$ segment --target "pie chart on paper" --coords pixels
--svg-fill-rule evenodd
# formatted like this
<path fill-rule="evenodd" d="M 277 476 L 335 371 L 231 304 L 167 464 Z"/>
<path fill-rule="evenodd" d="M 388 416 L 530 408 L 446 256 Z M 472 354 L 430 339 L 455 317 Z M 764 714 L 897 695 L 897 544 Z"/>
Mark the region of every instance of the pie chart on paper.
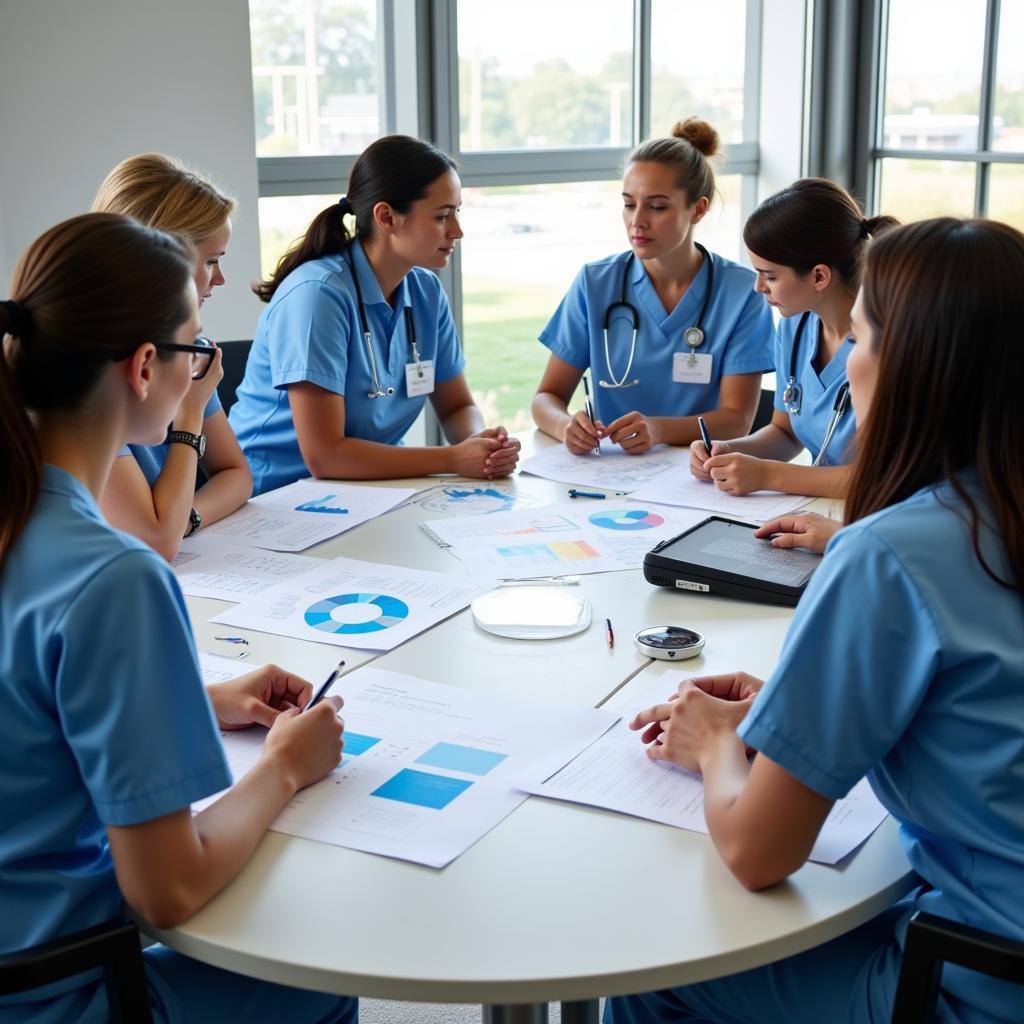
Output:
<path fill-rule="evenodd" d="M 650 529 L 663 525 L 665 521 L 664 517 L 654 512 L 640 508 L 631 508 L 616 510 L 605 510 L 593 513 L 589 516 L 589 520 L 593 525 L 604 529 L 624 531 L 638 531 Z"/>
<path fill-rule="evenodd" d="M 409 613 L 409 606 L 399 599 L 388 595 L 349 593 L 322 599 L 309 606 L 304 613 L 305 623 L 315 629 L 330 633 L 346 635 L 370 633 L 386 629 L 404 621 Z"/>

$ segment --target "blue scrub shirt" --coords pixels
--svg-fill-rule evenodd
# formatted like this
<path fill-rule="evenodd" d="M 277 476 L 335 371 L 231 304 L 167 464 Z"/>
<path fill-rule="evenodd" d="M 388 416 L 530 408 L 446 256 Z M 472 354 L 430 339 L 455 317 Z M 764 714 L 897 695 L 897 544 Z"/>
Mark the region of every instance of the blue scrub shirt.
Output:
<path fill-rule="evenodd" d="M 609 305 L 620 300 L 623 268 L 632 253 L 626 252 L 584 265 L 539 338 L 554 355 L 582 371 L 590 369 L 597 417 L 606 424 L 635 409 L 648 416 L 686 416 L 717 409 L 722 376 L 771 371 L 771 346 L 774 329 L 769 307 L 754 289 L 754 272 L 714 253 L 713 293 L 702 323 L 705 339 L 696 354 L 713 356 L 710 383 L 672 382 L 673 358 L 679 351 L 689 356 L 690 348 L 683 342 L 683 333 L 696 324 L 707 291 L 709 270 L 706 259 L 690 287 L 674 310 L 667 314 L 640 260 L 632 260 L 625 299 L 637 308 L 639 323 L 634 360 L 627 373 L 633 325 L 626 310 L 615 310 L 609 326 L 608 343 L 611 367 L 606 364 L 603 335 L 604 316 Z M 601 387 L 602 380 L 612 383 L 614 379 L 639 380 L 639 385 L 626 388 Z"/>
<path fill-rule="evenodd" d="M 5 712 L 0 716 L 0 885 L 4 907 L 0 919 L 0 952 L 15 951 L 105 921 L 123 909 L 104 826 L 134 825 L 173 813 L 232 784 L 212 712 L 203 688 L 183 597 L 168 564 L 140 541 L 107 525 L 87 488 L 65 471 L 46 465 L 40 495 L 26 527 L 5 560 L 0 577 L 0 667 Z M 0 1020 L 66 1021 L 87 1018 L 99 983 L 95 972 L 48 987 L 49 999 L 39 1003 L 41 992 L 0 998 Z"/>
<path fill-rule="evenodd" d="M 434 360 L 435 383 L 440 384 L 461 374 L 465 364 L 446 296 L 435 273 L 414 267 L 397 288 L 394 309 L 388 303 L 358 240 L 343 253 L 303 263 L 281 283 L 260 319 L 237 400 L 228 417 L 251 467 L 256 495 L 309 475 L 298 444 L 287 394 L 288 385 L 307 381 L 345 398 L 345 436 L 388 444 L 399 444 L 422 410 L 426 396 L 408 397 L 404 369 L 413 359 L 403 311 L 410 306 L 421 360 Z M 349 253 L 358 276 L 382 389 L 394 388 L 393 396 L 369 399 L 373 378 L 360 323 L 359 309 L 348 260 Z"/>
<path fill-rule="evenodd" d="M 126 446 L 119 452 L 119 456 L 134 456 L 150 486 L 154 486 L 165 465 L 169 446 L 166 442 L 151 446 L 131 444 Z M 215 389 L 204 410 L 204 421 L 223 408 Z"/>
<path fill-rule="evenodd" d="M 818 348 L 820 319 L 813 313 L 808 313 L 797 356 L 796 380 L 801 389 L 801 407 L 799 413 L 788 413 L 795 436 L 816 460 L 834 410 L 837 394 L 846 380 L 846 363 L 854 344 L 848 337 L 819 375 L 812 364 Z M 791 355 L 802 314 L 781 319 L 775 339 L 774 354 L 777 384 L 774 405 L 777 410 L 786 412 L 783 395 L 789 379 Z M 826 466 L 846 465 L 853 459 L 852 445 L 856 424 L 852 408 L 848 407 L 837 427 L 821 465 Z"/>
<path fill-rule="evenodd" d="M 898 822 L 909 861 L 925 883 L 904 915 L 920 909 L 1024 941 L 1024 716 L 1024 597 L 989 577 L 976 557 L 964 506 L 948 484 L 917 495 L 839 531 L 797 608 L 777 666 L 738 731 L 741 737 L 813 790 L 833 800 L 842 797 L 865 773 L 877 796 Z M 960 1003 L 1009 1020 L 1020 1018 L 1021 989 L 947 964 L 942 989 Z M 993 528 L 983 524 L 979 538 L 987 563 L 1005 579 L 1008 573 L 1005 551 Z M 886 969 L 894 992 L 899 959 L 890 957 Z M 967 483 L 977 500 L 978 484 L 971 477 Z"/>

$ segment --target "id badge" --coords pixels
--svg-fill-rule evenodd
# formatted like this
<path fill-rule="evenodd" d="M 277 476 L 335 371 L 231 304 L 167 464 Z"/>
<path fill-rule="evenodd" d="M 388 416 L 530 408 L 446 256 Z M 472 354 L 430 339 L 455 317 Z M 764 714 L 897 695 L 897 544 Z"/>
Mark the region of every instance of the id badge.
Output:
<path fill-rule="evenodd" d="M 675 352 L 673 358 L 672 381 L 678 383 L 686 383 L 707 384 L 711 382 L 713 358 L 712 354 L 699 354 L 687 352 Z"/>
<path fill-rule="evenodd" d="M 434 390 L 434 364 L 432 360 L 425 360 L 405 364 L 406 389 L 408 398 L 431 394 Z"/>

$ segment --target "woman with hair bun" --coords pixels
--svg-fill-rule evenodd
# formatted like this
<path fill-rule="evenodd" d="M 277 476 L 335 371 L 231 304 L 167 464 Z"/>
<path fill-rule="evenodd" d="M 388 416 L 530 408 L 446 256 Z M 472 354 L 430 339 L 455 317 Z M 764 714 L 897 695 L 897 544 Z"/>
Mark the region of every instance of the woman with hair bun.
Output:
<path fill-rule="evenodd" d="M 748 431 L 757 408 L 762 371 L 771 370 L 772 317 L 762 298 L 751 290 L 755 279 L 750 270 L 710 252 L 694 240 L 694 229 L 707 212 L 716 188 L 712 161 L 720 149 L 718 133 L 706 122 L 693 116 L 675 126 L 671 137 L 648 140 L 629 156 L 623 179 L 623 220 L 631 249 L 584 266 L 539 339 L 552 352 L 531 407 L 538 427 L 577 454 L 587 454 L 605 438 L 636 455 L 659 443 L 686 445 L 699 438 L 698 416 L 703 415 L 713 436 L 735 436 Z M 593 420 L 587 411 L 568 412 L 568 404 L 587 369 L 592 375 Z"/>
<path fill-rule="evenodd" d="M 213 359 L 202 363 L 203 372 L 194 379 L 160 444 L 127 446 L 116 461 L 100 503 L 108 521 L 145 541 L 170 561 L 177 552 L 182 538 L 228 515 L 246 502 L 252 491 L 252 475 L 215 390 L 223 374 L 220 350 L 215 349 Z M 121 161 L 105 178 L 93 203 L 93 211 L 127 215 L 148 226 L 183 235 L 195 248 L 194 276 L 200 307 L 225 280 L 220 262 L 228 247 L 235 203 L 210 182 L 166 155 L 146 152 Z M 207 481 L 196 489 L 197 464 L 202 468 Z"/>
<path fill-rule="evenodd" d="M 404 135 L 389 135 L 376 140 L 354 161 L 346 195 L 319 213 L 301 238 L 281 259 L 272 275 L 253 289 L 268 306 L 260 318 L 247 368 L 229 419 L 250 462 L 258 494 L 305 476 L 370 480 L 452 473 L 483 479 L 502 477 L 514 472 L 520 445 L 502 426 L 486 428 L 464 376 L 465 363 L 446 296 L 435 272 L 445 267 L 460 237 L 461 184 L 451 158 L 429 143 Z M 429 397 L 449 446 L 407 447 L 402 442 Z"/>
<path fill-rule="evenodd" d="M 713 482 L 720 490 L 739 495 L 763 489 L 825 497 L 845 496 L 855 421 L 849 407 L 845 367 L 851 348 L 850 315 L 859 283 L 862 259 L 869 239 L 897 221 L 888 215 L 865 218 L 855 199 L 843 188 L 828 179 L 802 179 L 763 201 L 744 227 L 744 240 L 757 277 L 755 287 L 782 316 L 775 343 L 774 358 L 777 383 L 773 421 L 750 436 L 714 442 L 710 453 L 700 441 L 691 446 L 691 472 L 700 479 Z M 788 462 L 806 448 L 811 455 L 811 467 Z"/>

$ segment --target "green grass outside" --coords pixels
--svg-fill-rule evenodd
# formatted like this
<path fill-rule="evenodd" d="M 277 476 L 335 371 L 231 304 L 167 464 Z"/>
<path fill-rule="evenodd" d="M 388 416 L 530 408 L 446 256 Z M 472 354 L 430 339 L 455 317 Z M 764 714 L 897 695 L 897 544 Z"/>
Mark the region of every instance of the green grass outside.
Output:
<path fill-rule="evenodd" d="M 463 279 L 463 340 L 467 361 L 467 379 L 488 423 L 502 423 L 511 430 L 523 430 L 532 426 L 529 407 L 549 353 L 536 338 L 563 296 L 560 290 L 541 286 L 525 285 L 466 275 Z"/>

